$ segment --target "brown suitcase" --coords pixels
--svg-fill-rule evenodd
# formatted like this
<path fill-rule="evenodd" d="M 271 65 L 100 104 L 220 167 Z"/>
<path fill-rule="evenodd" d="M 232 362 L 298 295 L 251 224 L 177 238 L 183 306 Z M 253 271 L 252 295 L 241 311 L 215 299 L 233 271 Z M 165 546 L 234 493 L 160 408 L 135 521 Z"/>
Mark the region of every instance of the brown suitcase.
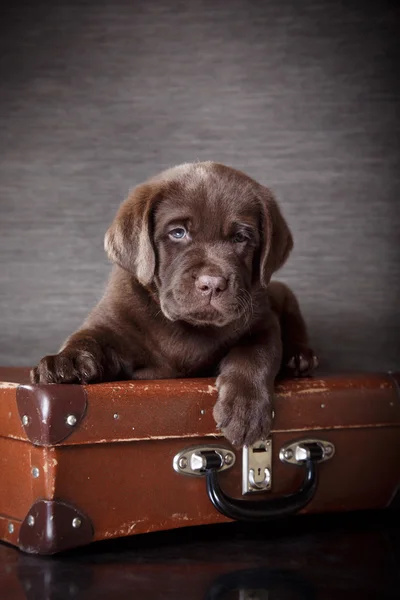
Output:
<path fill-rule="evenodd" d="M 277 385 L 274 424 L 270 439 L 240 451 L 234 450 L 215 428 L 212 411 L 217 396 L 213 379 L 120 382 L 92 385 L 29 385 L 27 369 L 2 369 L 0 389 L 0 539 L 31 553 L 51 554 L 99 540 L 193 525 L 218 523 L 233 519 L 256 520 L 301 513 L 383 508 L 393 505 L 400 483 L 400 374 L 377 374 L 289 380 Z"/>

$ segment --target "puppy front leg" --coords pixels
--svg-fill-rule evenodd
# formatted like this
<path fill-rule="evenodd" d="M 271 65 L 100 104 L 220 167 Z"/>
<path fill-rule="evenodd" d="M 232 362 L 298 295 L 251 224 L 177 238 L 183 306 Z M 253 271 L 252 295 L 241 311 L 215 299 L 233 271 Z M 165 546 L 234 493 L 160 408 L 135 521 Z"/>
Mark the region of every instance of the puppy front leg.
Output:
<path fill-rule="evenodd" d="M 109 330 L 103 327 L 96 327 L 79 330 L 68 339 L 58 354 L 45 356 L 31 372 L 31 383 L 92 383 L 116 379 L 122 370 L 122 351 L 117 337 Z"/>
<path fill-rule="evenodd" d="M 272 281 L 268 287 L 268 294 L 271 307 L 278 317 L 280 322 L 282 343 L 283 343 L 281 373 L 282 375 L 299 377 L 310 375 L 314 369 L 318 366 L 318 359 L 310 346 L 306 324 L 300 308 L 299 303 L 293 291 L 284 284 L 277 281 Z"/>
<path fill-rule="evenodd" d="M 259 324 L 259 328 L 244 337 L 227 355 L 220 364 L 220 373 L 217 379 L 218 399 L 214 409 L 214 417 L 226 438 L 235 446 L 239 447 L 252 444 L 260 439 L 264 439 L 269 435 L 272 421 L 272 407 L 275 378 L 279 371 L 282 354 L 282 347 L 279 322 L 275 314 L 271 314 L 268 324 Z"/>

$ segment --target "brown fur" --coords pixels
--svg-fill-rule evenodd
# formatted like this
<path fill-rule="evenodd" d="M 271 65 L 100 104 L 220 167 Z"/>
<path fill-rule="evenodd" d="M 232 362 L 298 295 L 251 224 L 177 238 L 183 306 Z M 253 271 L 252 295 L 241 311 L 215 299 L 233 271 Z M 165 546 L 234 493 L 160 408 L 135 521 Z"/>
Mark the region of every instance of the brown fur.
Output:
<path fill-rule="evenodd" d="M 286 286 L 277 282 L 270 283 L 271 275 L 284 264 L 293 246 L 291 233 L 271 192 L 241 172 L 219 164 L 209 162 L 184 165 L 164 172 L 134 190 L 120 208 L 105 238 L 105 248 L 111 260 L 115 263 L 105 295 L 89 315 L 83 326 L 66 341 L 58 355 L 44 357 L 32 372 L 32 381 L 43 383 L 82 383 L 121 379 L 157 379 L 217 374 L 218 399 L 214 411 L 215 418 L 227 438 L 235 445 L 249 444 L 268 435 L 271 423 L 273 385 L 278 372 L 286 366 L 293 375 L 308 374 L 316 365 L 316 360 L 308 345 L 307 332 L 296 298 Z"/>

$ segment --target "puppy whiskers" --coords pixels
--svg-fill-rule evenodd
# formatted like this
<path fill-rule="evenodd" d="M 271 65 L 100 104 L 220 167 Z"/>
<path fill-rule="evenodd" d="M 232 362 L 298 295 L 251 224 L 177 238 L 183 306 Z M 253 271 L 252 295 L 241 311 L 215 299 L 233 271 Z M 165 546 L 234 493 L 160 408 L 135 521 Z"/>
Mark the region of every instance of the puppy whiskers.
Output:
<path fill-rule="evenodd" d="M 254 313 L 254 309 L 251 294 L 246 290 L 240 287 L 239 294 L 237 300 L 241 310 L 239 311 L 244 318 L 244 324 L 246 328 L 249 328 Z"/>

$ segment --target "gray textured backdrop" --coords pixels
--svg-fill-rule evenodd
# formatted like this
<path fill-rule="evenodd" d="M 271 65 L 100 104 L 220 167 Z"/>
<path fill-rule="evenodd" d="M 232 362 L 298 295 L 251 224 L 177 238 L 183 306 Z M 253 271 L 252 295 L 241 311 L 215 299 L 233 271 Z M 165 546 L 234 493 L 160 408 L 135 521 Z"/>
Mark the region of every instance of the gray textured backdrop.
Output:
<path fill-rule="evenodd" d="M 54 352 L 102 294 L 109 269 L 103 250 L 103 234 L 129 188 L 166 166 L 197 159 L 213 159 L 241 168 L 275 190 L 295 235 L 295 251 L 281 275 L 299 294 L 315 345 L 327 370 L 374 370 L 400 367 L 400 332 L 399 295 L 400 282 L 399 239 L 400 148 L 398 15 L 390 2 L 357 2 L 276 0 L 184 1 L 89 1 L 14 3 L 2 16 L 0 118 L 0 222 L 0 365 L 34 364 L 43 354 Z"/>

